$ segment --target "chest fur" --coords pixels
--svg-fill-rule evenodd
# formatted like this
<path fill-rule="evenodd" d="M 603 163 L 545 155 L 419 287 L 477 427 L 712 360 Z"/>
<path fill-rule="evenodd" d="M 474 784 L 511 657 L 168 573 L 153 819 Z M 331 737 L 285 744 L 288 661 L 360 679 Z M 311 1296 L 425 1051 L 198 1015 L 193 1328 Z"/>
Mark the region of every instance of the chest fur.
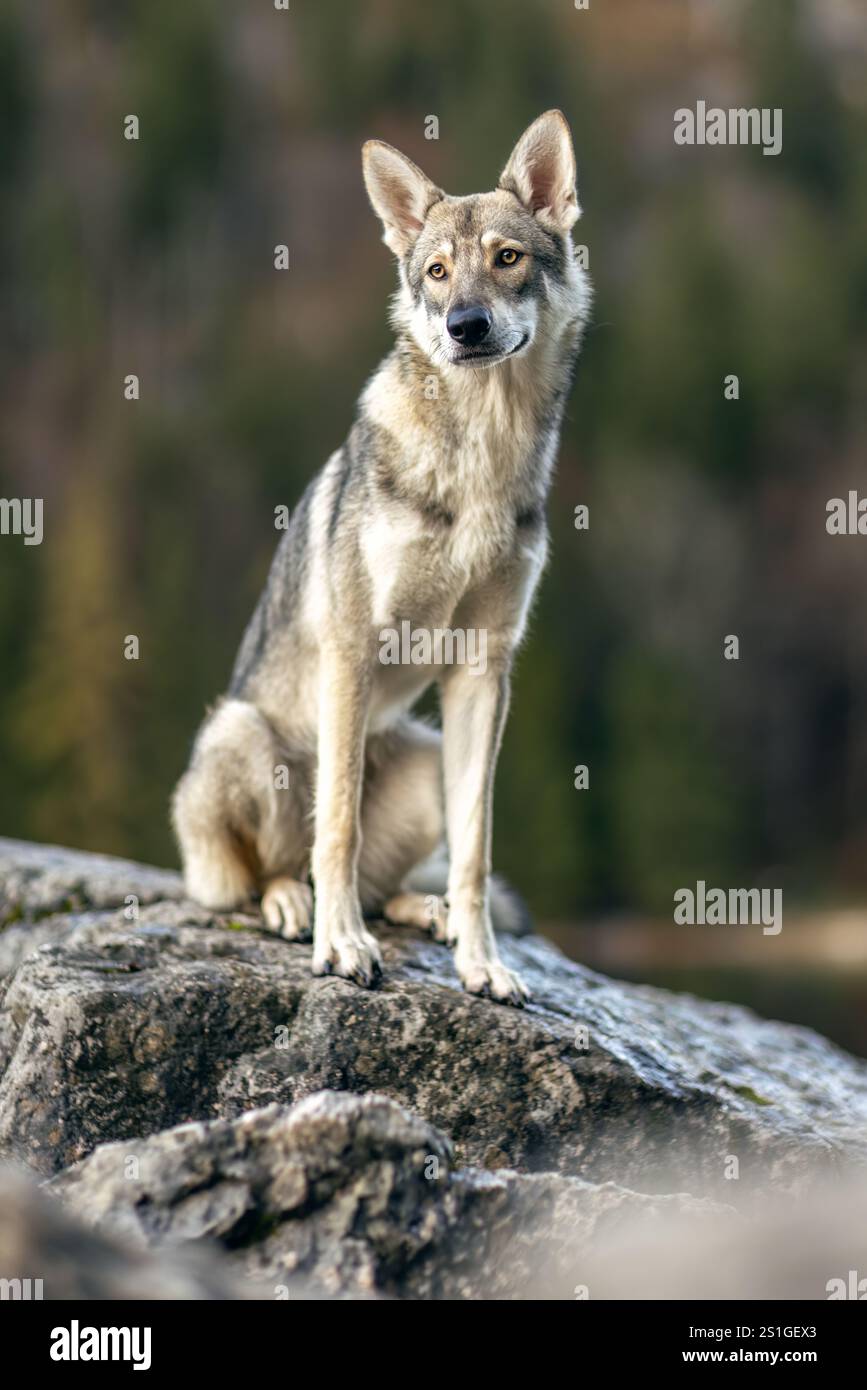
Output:
<path fill-rule="evenodd" d="M 492 371 L 452 372 L 434 393 L 406 365 L 405 357 L 389 359 L 368 385 L 363 400 L 365 470 L 371 481 L 372 511 L 365 521 L 362 542 L 379 617 L 391 619 L 429 607 L 434 617 L 448 616 L 467 594 L 493 583 L 521 583 L 522 551 L 544 543 L 542 516 L 556 450 L 560 414 L 549 374 L 533 362 L 506 364 Z"/>

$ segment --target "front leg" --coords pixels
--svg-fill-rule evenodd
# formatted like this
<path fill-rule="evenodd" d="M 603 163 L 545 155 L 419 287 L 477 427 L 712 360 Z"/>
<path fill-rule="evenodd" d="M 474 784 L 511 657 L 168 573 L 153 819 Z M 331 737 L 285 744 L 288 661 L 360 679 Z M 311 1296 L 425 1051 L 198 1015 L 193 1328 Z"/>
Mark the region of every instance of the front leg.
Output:
<path fill-rule="evenodd" d="M 370 663 L 363 650 L 335 644 L 323 648 L 320 667 L 318 758 L 315 832 L 312 862 L 315 891 L 313 970 L 315 975 L 336 974 L 363 986 L 372 986 L 381 973 L 381 955 L 376 941 L 364 926 L 358 894 L 358 863 L 360 848 L 360 812 L 365 738 L 371 683 Z"/>
<path fill-rule="evenodd" d="M 491 867 L 492 811 L 494 773 L 509 701 L 509 669 L 489 666 L 485 671 L 463 666 L 452 668 L 442 681 L 447 834 L 449 846 L 448 939 L 456 945 L 455 964 L 466 990 L 519 1006 L 529 997 L 529 992 L 518 976 L 506 969 L 499 958 L 489 912 L 489 878 Z"/>

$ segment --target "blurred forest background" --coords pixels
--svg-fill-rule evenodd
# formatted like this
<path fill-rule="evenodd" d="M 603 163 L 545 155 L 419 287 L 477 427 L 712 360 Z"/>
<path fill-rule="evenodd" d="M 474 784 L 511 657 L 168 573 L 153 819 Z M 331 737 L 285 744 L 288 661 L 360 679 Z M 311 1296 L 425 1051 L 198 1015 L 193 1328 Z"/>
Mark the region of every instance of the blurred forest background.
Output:
<path fill-rule="evenodd" d="M 779 887 L 808 920 L 856 908 L 867 896 L 867 539 L 827 535 L 827 499 L 867 488 L 865 306 L 867 299 L 867 22 L 859 0 L 593 0 L 585 12 L 568 0 L 443 0 L 435 7 L 399 0 L 292 0 L 286 13 L 267 0 L 76 0 L 38 5 L 9 0 L 0 7 L 0 291 L 2 295 L 0 495 L 45 498 L 44 544 L 0 538 L 0 828 L 4 832 L 174 864 L 166 804 L 205 706 L 222 690 L 275 545 L 274 506 L 291 502 L 347 431 L 360 387 L 390 342 L 385 310 L 395 271 L 363 192 L 358 148 L 371 135 L 399 145 L 452 193 L 491 188 L 518 134 L 540 110 L 560 105 L 573 128 L 595 307 L 569 409 L 550 516 L 554 552 L 519 669 L 498 783 L 495 860 L 570 950 L 575 922 L 671 920 L 673 890 L 691 884 Z M 783 153 L 765 158 L 758 147 L 676 147 L 672 112 L 701 98 L 714 105 L 782 107 Z M 777 1009 L 832 1026 L 838 997 L 816 1014 L 807 1001 Z M 740 661 L 723 660 L 725 635 L 740 636 Z M 590 531 L 574 530 L 576 504 L 590 505 Z M 275 244 L 289 245 L 290 271 L 274 270 Z M 140 376 L 141 400 L 124 400 L 126 374 Z M 140 660 L 123 659 L 125 635 L 139 635 Z M 589 765 L 590 790 L 573 788 L 575 765 Z M 140 140 L 123 139 L 127 114 L 139 115 Z M 740 399 L 724 399 L 726 374 L 739 375 Z M 438 117 L 439 139 L 425 139 L 427 116 Z M 658 969 L 674 981 L 677 959 Z"/>

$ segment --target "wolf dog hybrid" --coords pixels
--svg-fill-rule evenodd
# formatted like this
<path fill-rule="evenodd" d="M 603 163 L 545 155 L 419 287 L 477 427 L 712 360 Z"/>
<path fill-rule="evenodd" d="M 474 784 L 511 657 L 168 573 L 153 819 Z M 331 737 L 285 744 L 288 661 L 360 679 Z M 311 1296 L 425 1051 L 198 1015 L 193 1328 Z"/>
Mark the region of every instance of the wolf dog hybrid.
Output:
<path fill-rule="evenodd" d="M 376 139 L 363 145 L 364 182 L 400 275 L 391 315 L 397 343 L 366 385 L 348 438 L 309 485 L 292 515 L 238 654 L 228 691 L 205 719 L 174 797 L 173 813 L 189 895 L 214 910 L 238 908 L 260 893 L 264 925 L 292 941 L 313 937 L 312 970 L 372 986 L 382 970 L 379 946 L 364 921 L 378 915 L 401 924 L 433 927 L 435 937 L 455 947 L 456 970 L 467 991 L 519 1006 L 528 997 L 524 984 L 499 958 L 493 925 L 508 927 L 515 901 L 491 874 L 492 798 L 495 767 L 509 703 L 510 672 L 547 550 L 545 509 L 563 413 L 591 293 L 569 234 L 579 214 L 574 153 L 568 124 L 559 111 L 548 111 L 521 136 L 494 191 L 472 196 L 447 196 L 404 154 Z M 411 715 L 412 706 L 431 683 L 438 684 L 443 733 Z"/>

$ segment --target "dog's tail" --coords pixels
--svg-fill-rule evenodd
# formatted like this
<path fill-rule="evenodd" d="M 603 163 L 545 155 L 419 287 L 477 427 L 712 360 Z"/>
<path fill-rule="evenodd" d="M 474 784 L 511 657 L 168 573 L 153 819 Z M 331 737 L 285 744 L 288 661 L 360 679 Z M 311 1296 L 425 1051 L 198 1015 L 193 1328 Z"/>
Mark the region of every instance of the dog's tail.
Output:
<path fill-rule="evenodd" d="M 490 881 L 490 905 L 492 922 L 496 931 L 522 937 L 532 932 L 533 926 L 529 910 L 523 898 L 498 875 L 492 875 Z M 406 888 L 419 893 L 446 896 L 448 873 L 448 861 L 444 845 L 411 872 L 406 881 Z"/>

